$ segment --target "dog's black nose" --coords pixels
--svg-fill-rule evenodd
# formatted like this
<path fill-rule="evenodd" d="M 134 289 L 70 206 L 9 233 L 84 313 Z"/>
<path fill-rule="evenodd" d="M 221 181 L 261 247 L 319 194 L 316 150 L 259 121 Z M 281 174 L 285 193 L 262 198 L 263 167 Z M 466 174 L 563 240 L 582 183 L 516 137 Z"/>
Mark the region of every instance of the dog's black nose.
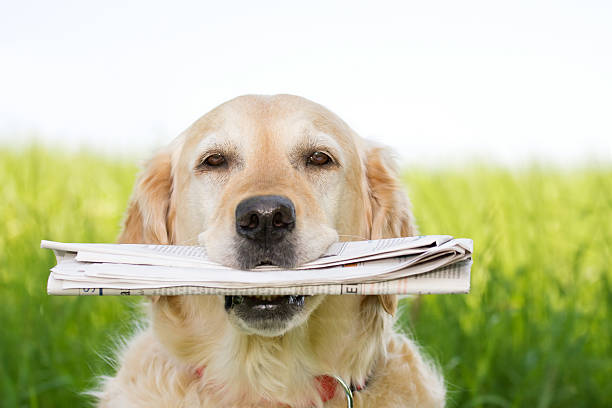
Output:
<path fill-rule="evenodd" d="M 292 202 L 288 198 L 274 195 L 253 196 L 240 202 L 236 208 L 235 216 L 236 220 L 236 230 L 238 234 L 249 239 L 265 244 L 281 240 L 295 227 L 295 208 Z"/>

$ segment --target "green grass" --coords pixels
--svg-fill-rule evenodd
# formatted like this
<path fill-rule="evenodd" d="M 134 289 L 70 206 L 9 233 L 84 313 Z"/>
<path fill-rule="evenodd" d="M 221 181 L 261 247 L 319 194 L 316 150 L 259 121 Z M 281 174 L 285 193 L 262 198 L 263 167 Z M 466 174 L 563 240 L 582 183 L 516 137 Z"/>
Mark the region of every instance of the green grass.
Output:
<path fill-rule="evenodd" d="M 410 170 L 404 174 L 422 234 L 446 233 L 475 239 L 475 255 L 471 295 L 427 296 L 404 300 L 401 325 L 411 330 L 423 347 L 443 368 L 449 386 L 449 407 L 612 407 L 612 266 L 612 168 L 570 171 L 534 167 L 520 172 L 483 167 L 457 170 Z M 131 318 L 138 313 L 137 299 L 106 297 L 47 297 L 45 288 L 48 269 L 54 262 L 51 252 L 38 249 L 41 238 L 80 242 L 113 242 L 137 171 L 134 163 L 100 158 L 88 153 L 65 154 L 34 148 L 22 151 L 0 150 L 0 406 L 38 407 L 83 406 L 87 400 L 79 393 L 95 385 L 95 375 L 112 372 L 112 367 L 100 356 L 107 355 L 118 335 L 129 335 Z"/>
<path fill-rule="evenodd" d="M 41 239 L 48 238 L 63 241 L 86 242 L 109 242 L 115 239 L 136 172 L 134 164 L 119 163 L 100 159 L 90 154 L 72 155 L 31 149 L 20 153 L 5 151 L 0 152 L 0 294 L 0 362 L 0 405 L 5 407 L 22 406 L 38 407 L 81 406 L 85 404 L 81 392 L 95 385 L 93 375 L 109 371 L 106 362 L 98 355 L 106 353 L 112 345 L 112 337 L 128 330 L 135 299 L 106 298 L 52 297 L 46 295 L 47 270 L 54 262 L 52 252 L 39 249 Z"/>
<path fill-rule="evenodd" d="M 612 406 L 612 290 L 612 268 L 609 261 L 612 255 L 612 171 L 599 169 L 565 172 L 534 168 L 515 173 L 488 168 L 475 168 L 458 172 L 409 172 L 404 179 L 411 190 L 417 219 L 424 234 L 443 233 L 473 238 L 475 243 L 475 260 L 472 272 L 472 292 L 468 295 L 428 296 L 406 307 L 412 319 L 403 323 L 412 328 L 415 336 L 443 367 L 449 384 L 451 406 L 550 407 L 597 407 Z"/>

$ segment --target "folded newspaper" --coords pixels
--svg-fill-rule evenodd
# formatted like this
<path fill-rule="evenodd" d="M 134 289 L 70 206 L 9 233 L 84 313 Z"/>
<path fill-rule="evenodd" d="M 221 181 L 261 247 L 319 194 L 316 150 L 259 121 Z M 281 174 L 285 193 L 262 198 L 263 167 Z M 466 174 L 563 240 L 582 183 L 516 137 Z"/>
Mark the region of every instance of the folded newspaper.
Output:
<path fill-rule="evenodd" d="M 441 235 L 433 235 L 364 241 L 334 243 L 322 257 L 290 270 L 271 266 L 261 266 L 248 271 L 229 268 L 209 260 L 203 247 L 164 245 L 67 243 L 41 241 L 41 247 L 54 250 L 58 264 L 51 269 L 48 284 L 48 293 L 52 295 L 186 295 L 191 294 L 250 295 L 381 294 L 400 294 L 469 293 L 473 245 L 472 240 Z"/>

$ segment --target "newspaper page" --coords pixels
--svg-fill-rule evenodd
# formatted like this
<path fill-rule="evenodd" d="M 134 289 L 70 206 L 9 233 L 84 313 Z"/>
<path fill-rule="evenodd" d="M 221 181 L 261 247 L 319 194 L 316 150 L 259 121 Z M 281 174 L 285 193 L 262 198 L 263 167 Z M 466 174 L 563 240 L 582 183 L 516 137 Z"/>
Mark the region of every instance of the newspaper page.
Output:
<path fill-rule="evenodd" d="M 218 269 L 230 269 L 208 260 L 205 249 L 201 246 L 152 245 L 140 244 L 98 244 L 64 243 L 43 240 L 40 247 L 60 251 L 77 253 L 77 260 L 85 262 L 100 262 L 170 266 L 201 267 L 213 266 Z M 432 235 L 375 240 L 339 242 L 331 245 L 324 255 L 320 258 L 297 267 L 296 269 L 309 269 L 314 267 L 334 265 L 361 260 L 375 259 L 384 257 L 391 253 L 399 255 L 398 251 L 403 251 L 406 255 L 420 253 L 425 249 L 439 246 L 451 240 L 453 237 L 442 235 Z M 256 269 L 279 269 L 274 267 L 259 267 Z"/>
<path fill-rule="evenodd" d="M 47 288 L 50 294 L 79 295 L 232 294 L 259 295 L 286 294 L 398 294 L 421 293 L 467 293 L 469 288 L 472 248 L 472 241 L 468 239 L 454 239 L 448 236 L 424 236 L 392 239 L 338 243 L 333 245 L 323 257 L 294 269 L 285 270 L 275 267 L 258 268 L 248 271 L 236 270 L 209 261 L 202 247 L 123 244 L 70 244 L 42 241 L 40 247 L 54 249 L 58 263 L 51 271 Z"/>
<path fill-rule="evenodd" d="M 53 295 L 79 295 L 102 296 L 117 295 L 126 296 L 171 295 L 271 295 L 316 295 L 320 294 L 339 295 L 369 295 L 392 294 L 402 295 L 417 294 L 436 294 L 469 293 L 470 287 L 470 270 L 472 263 L 472 259 L 467 259 L 430 272 L 399 279 L 370 283 L 356 283 L 256 288 L 225 288 L 202 286 L 191 286 L 181 285 L 177 286 L 141 285 L 133 285 L 136 287 L 111 288 L 107 287 L 86 287 L 82 284 L 70 285 L 63 286 L 64 281 L 58 280 L 51 273 L 48 283 L 48 294 Z"/>

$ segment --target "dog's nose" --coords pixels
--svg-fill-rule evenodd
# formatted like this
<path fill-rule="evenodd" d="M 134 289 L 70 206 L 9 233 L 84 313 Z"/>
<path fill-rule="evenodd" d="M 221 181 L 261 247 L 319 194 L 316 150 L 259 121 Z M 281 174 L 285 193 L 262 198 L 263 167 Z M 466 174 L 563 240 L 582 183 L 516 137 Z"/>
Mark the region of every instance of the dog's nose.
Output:
<path fill-rule="evenodd" d="M 281 240 L 295 227 L 295 208 L 291 200 L 285 197 L 273 195 L 262 195 L 248 198 L 240 202 L 236 208 L 235 214 L 236 222 L 236 230 L 239 235 L 265 244 Z"/>

